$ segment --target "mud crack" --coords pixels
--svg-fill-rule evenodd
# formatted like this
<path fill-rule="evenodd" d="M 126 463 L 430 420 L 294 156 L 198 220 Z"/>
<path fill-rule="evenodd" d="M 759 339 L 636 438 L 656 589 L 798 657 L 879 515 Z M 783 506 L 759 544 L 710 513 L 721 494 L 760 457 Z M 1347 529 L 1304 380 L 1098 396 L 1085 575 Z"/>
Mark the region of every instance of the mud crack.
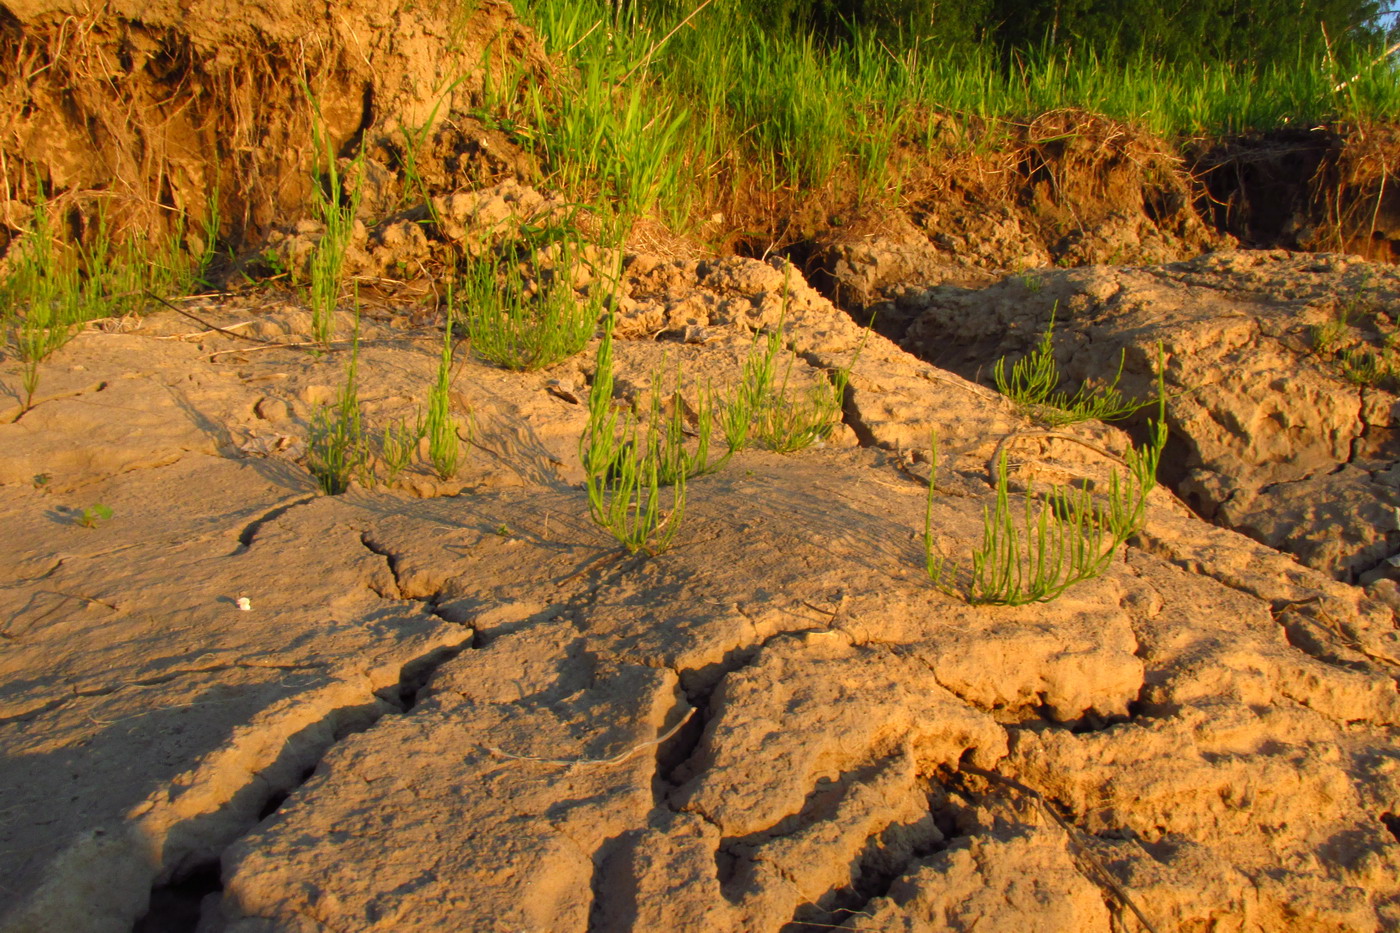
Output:
<path fill-rule="evenodd" d="M 368 551 L 384 558 L 388 569 L 393 581 L 393 593 L 380 593 L 381 597 L 389 598 L 406 599 L 400 573 L 400 557 L 378 542 L 373 538 L 370 532 L 366 531 L 360 534 L 360 542 Z M 441 594 L 434 594 L 421 601 L 432 603 Z"/>
<path fill-rule="evenodd" d="M 401 665 L 396 680 L 368 693 L 346 681 L 327 689 L 327 708 L 310 724 L 297 710 L 288 715 L 289 724 L 274 720 L 260 735 L 243 735 L 239 741 L 256 748 L 280 737 L 280 749 L 275 758 L 252 768 L 237 741 L 205 758 L 192 773 L 194 779 L 176 795 L 154 795 L 157 805 L 140 817 L 132 835 L 164 840 L 162 864 L 152 867 L 150 907 L 135 923 L 134 931 L 193 930 L 200 914 L 199 902 L 221 890 L 216 867 L 222 852 L 280 809 L 312 776 L 329 751 L 352 734 L 368 730 L 386 715 L 406 715 L 413 709 L 423 685 L 441 665 L 457 655 L 471 639 L 469 633 L 461 643 L 441 645 Z M 187 815 L 179 811 L 183 800 L 218 795 L 223 799 L 205 802 L 208 809 Z M 282 732 L 289 725 L 296 730 Z"/>
<path fill-rule="evenodd" d="M 841 401 L 841 420 L 856 436 L 860 448 L 875 448 L 881 447 L 860 411 L 860 407 L 855 401 L 855 389 L 849 383 L 844 386 Z M 818 354 L 807 351 L 794 351 L 796 356 L 819 373 L 821 378 L 831 383 L 833 379 L 833 370 L 823 362 Z"/>
<path fill-rule="evenodd" d="M 235 556 L 247 552 L 253 544 L 259 531 L 267 524 L 275 520 L 295 508 L 319 498 L 315 495 L 305 495 L 282 503 L 272 508 L 245 526 L 238 535 L 238 544 L 230 556 Z"/>

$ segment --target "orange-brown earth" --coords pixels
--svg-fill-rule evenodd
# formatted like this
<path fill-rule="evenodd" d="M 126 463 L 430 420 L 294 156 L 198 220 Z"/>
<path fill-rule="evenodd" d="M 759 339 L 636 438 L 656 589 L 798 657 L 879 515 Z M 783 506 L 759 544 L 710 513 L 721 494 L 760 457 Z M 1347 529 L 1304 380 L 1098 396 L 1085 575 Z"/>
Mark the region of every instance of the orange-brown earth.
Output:
<path fill-rule="evenodd" d="M 802 930 L 1385 930 L 1400 927 L 1400 655 L 1394 384 L 1354 385 L 1315 337 L 1340 311 L 1378 351 L 1395 329 L 1400 276 L 1358 256 L 1228 250 L 1289 229 L 1293 247 L 1343 246 L 1382 259 L 1392 247 L 1383 147 L 1326 150 L 1284 199 L 1224 182 L 1214 154 L 1196 156 L 1213 173 L 1198 183 L 1164 146 L 1094 118 L 1057 113 L 1028 128 L 996 165 L 934 166 L 905 202 L 809 237 L 771 215 L 765 244 L 801 258 L 819 292 L 784 262 L 719 256 L 648 227 L 628 247 L 618 295 L 618 397 L 642 405 L 657 365 L 681 363 L 688 387 L 732 384 L 755 330 L 783 325 L 805 380 L 849 364 L 863 338 L 851 315 L 880 314 L 852 369 L 841 426 L 823 447 L 787 456 L 751 450 L 693 484 L 676 546 L 656 558 L 625 557 L 588 519 L 578 448 L 594 350 L 532 376 L 497 371 L 459 345 L 452 405 L 471 425 L 467 462 L 448 483 L 416 464 L 392 485 L 321 496 L 305 465 L 311 416 L 342 385 L 347 350 L 308 351 L 309 316 L 297 299 L 265 290 L 179 302 L 181 310 L 96 323 L 43 364 L 32 409 L 11 355 L 0 370 L 0 931 Z M 23 79 L 0 87 L 4 242 L 25 226 L 37 167 L 79 222 L 103 201 L 130 226 L 157 227 L 173 207 L 199 218 L 216 173 L 226 240 L 296 271 L 321 232 L 304 218 L 312 157 L 306 103 L 290 74 L 309 75 L 335 141 L 370 145 L 348 274 L 403 300 L 368 299 L 362 324 L 360 399 L 375 430 L 422 407 L 441 347 L 425 282 L 386 283 L 502 236 L 560 203 L 531 186 L 531 159 L 466 115 L 481 102 L 486 48 L 546 81 L 549 65 L 506 5 L 417 4 L 390 24 L 374 5 L 289 2 L 239 18 L 179 3 L 110 4 L 102 12 L 16 0 L 0 8 L 0 61 Z M 964 562 L 980 541 L 994 450 L 1011 450 L 1015 486 L 1103 481 L 1130 435 L 1094 422 L 1046 435 L 984 383 L 994 359 L 1032 346 L 1055 312 L 1061 368 L 1072 378 L 1109 376 L 1125 351 L 1124 387 L 1143 394 L 1162 345 L 1171 440 L 1145 524 L 1101 576 L 1044 605 L 978 608 L 931 585 L 922 565 L 930 429 L 940 438 L 931 527 L 937 550 Z M 422 127 L 450 79 L 462 73 L 422 160 L 431 213 L 402 181 L 402 129 Z M 1373 204 L 1366 227 L 1341 200 Z M 1088 144 L 1060 143 L 1067 120 Z"/>

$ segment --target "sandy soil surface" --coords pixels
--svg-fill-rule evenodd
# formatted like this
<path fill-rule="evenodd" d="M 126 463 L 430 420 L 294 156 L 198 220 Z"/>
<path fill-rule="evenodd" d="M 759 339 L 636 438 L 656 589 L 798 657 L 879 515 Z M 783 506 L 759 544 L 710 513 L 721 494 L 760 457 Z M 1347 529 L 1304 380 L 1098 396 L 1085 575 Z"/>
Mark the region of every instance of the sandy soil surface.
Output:
<path fill-rule="evenodd" d="M 1384 930 L 1400 926 L 1400 646 L 1392 610 L 1365 590 L 1201 518 L 1161 486 L 1152 494 L 1146 526 L 1103 574 L 1045 605 L 977 608 L 931 585 L 922 562 L 930 428 L 941 437 L 932 526 L 937 548 L 964 558 L 980 541 L 990 455 L 1014 433 L 1016 476 L 1045 482 L 1104 475 L 1105 458 L 1083 443 L 1044 437 L 1002 397 L 872 335 L 854 365 L 843 426 L 824 447 L 792 455 L 750 450 L 690 486 L 686 521 L 673 549 L 655 558 L 627 557 L 589 521 L 578 456 L 592 351 L 538 374 L 507 374 L 459 351 L 453 401 L 475 426 L 460 476 L 446 483 L 415 465 L 392 486 L 321 496 L 305 467 L 308 420 L 341 384 L 347 355 L 237 341 L 205 324 L 285 344 L 306 340 L 306 313 L 270 294 L 182 303 L 206 325 L 168 311 L 87 331 L 45 363 L 34 408 L 0 403 L 0 787 L 0 928 L 11 931 L 174 929 L 246 931 L 575 930 Z M 753 329 L 782 322 L 807 374 L 848 363 L 862 331 L 790 272 L 756 261 L 631 258 L 618 323 L 618 395 L 639 400 L 657 363 L 681 361 L 689 385 L 734 380 Z M 369 307 L 363 322 L 360 395 L 371 427 L 414 413 L 436 368 L 441 330 Z M 1127 435 L 1098 424 L 1065 429 L 1095 446 L 1123 451 Z M 0 381 L 18 399 L 18 370 L 6 363 Z"/>

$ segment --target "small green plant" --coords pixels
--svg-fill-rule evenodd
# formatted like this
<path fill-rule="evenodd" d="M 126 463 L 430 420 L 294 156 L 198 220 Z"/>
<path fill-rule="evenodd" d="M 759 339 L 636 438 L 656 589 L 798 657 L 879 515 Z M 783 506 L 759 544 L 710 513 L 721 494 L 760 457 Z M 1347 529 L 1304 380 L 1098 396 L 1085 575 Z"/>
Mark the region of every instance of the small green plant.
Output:
<path fill-rule="evenodd" d="M 453 362 L 453 317 L 451 313 L 451 297 L 449 292 L 447 317 L 444 332 L 444 339 L 436 381 L 430 394 L 427 413 L 423 429 L 428 441 L 429 459 L 439 477 L 445 480 L 456 475 L 459 465 L 461 445 L 458 420 L 451 414 L 451 373 Z"/>
<path fill-rule="evenodd" d="M 280 278 L 289 275 L 289 271 L 286 266 L 281 255 L 273 249 L 266 249 L 257 257 L 266 271 L 266 278 Z"/>
<path fill-rule="evenodd" d="M 356 156 L 352 173 L 356 181 L 350 192 L 346 193 L 333 146 L 326 132 L 319 102 L 303 81 L 303 88 L 315 114 L 312 121 L 313 147 L 319 159 L 325 159 L 325 176 L 312 175 L 312 189 L 323 232 L 312 251 L 309 263 L 308 303 L 311 309 L 313 338 L 325 346 L 335 338 L 335 313 L 339 302 L 347 251 L 350 245 L 360 198 L 358 181 L 364 158 L 363 147 Z"/>
<path fill-rule="evenodd" d="M 412 461 L 421 440 L 426 434 L 426 424 L 421 413 L 412 425 L 402 419 L 391 423 L 383 429 L 380 441 L 380 459 L 384 466 L 386 483 L 392 484 L 398 476 Z"/>
<path fill-rule="evenodd" d="M 1376 387 L 1396 378 L 1396 362 L 1389 353 L 1367 348 L 1349 347 L 1343 349 L 1338 353 L 1337 358 L 1343 377 L 1354 385 L 1366 387 Z"/>
<path fill-rule="evenodd" d="M 761 334 L 756 331 L 743 364 L 739 381 L 730 395 L 724 399 L 718 417 L 722 434 L 731 453 L 745 448 L 752 433 L 756 415 L 771 394 L 775 377 L 777 354 L 781 345 L 781 334 L 769 334 L 764 350 L 759 349 Z"/>
<path fill-rule="evenodd" d="M 1088 491 L 1072 493 L 1060 488 L 1038 496 L 1028 487 L 1024 499 L 1024 514 L 1019 524 L 1010 502 L 1005 455 L 999 465 L 995 505 L 984 511 L 982 544 L 973 554 L 965 595 L 970 603 L 1015 605 L 1052 600 L 1073 584 L 1101 575 L 1113 557 L 1113 550 L 1105 523 L 1098 520 Z M 955 569 L 933 554 L 931 539 L 926 528 L 926 559 L 929 576 L 936 584 L 945 585 L 945 575 L 955 576 Z"/>
<path fill-rule="evenodd" d="M 681 369 L 677 365 L 676 382 L 670 395 L 670 412 L 665 412 L 662 368 L 653 373 L 648 429 L 648 436 L 656 438 L 659 478 L 662 485 L 673 485 L 691 477 L 718 471 L 732 455 L 732 447 L 717 459 L 712 458 L 712 445 L 716 415 L 715 395 L 708 385 L 697 389 L 694 430 L 688 429 L 685 418 L 686 408 L 681 389 Z"/>
<path fill-rule="evenodd" d="M 683 520 L 686 497 L 686 471 L 678 471 L 670 491 L 670 510 L 662 510 L 661 427 L 654 418 L 643 422 L 628 414 L 620 413 L 613 403 L 613 319 L 609 313 L 597 357 L 594 380 L 590 390 L 588 424 L 579 442 L 591 517 L 596 524 L 615 538 L 628 553 L 659 554 L 670 546 Z"/>
<path fill-rule="evenodd" d="M 769 449 L 782 453 L 796 452 L 824 440 L 841 421 L 845 394 L 851 371 L 863 347 L 864 339 L 849 364 L 828 378 L 820 377 L 801 394 L 789 386 L 797 356 L 784 348 L 781 322 L 765 339 L 756 334 L 745 361 L 738 386 L 726 400 L 718 418 L 722 432 L 731 452 L 742 449 L 752 436 Z M 782 376 L 777 376 L 781 364 Z"/>
<path fill-rule="evenodd" d="M 500 537 L 510 537 L 512 533 L 510 527 L 505 523 L 500 523 L 495 530 L 495 534 Z"/>
<path fill-rule="evenodd" d="M 1035 349 L 1013 365 L 1009 377 L 1006 372 L 1006 357 L 998 360 L 992 373 L 997 389 L 1012 400 L 1027 416 L 1040 423 L 1052 427 L 1092 420 L 1109 421 L 1127 417 L 1150 403 L 1126 399 L 1118 388 L 1126 353 L 1121 353 L 1117 372 L 1107 384 L 1092 386 L 1085 382 L 1074 394 L 1059 390 L 1060 377 L 1053 350 L 1054 311 L 1050 321 Z"/>
<path fill-rule="evenodd" d="M 357 383 L 358 355 L 358 333 L 353 342 L 345 382 L 334 404 L 330 406 L 319 406 L 312 415 L 307 457 L 308 467 L 323 491 L 329 495 L 340 495 L 348 489 L 352 477 L 365 476 L 369 457 L 363 428 Z"/>
<path fill-rule="evenodd" d="M 77 523 L 86 528 L 96 528 L 100 523 L 111 519 L 114 513 L 110 507 L 102 504 L 95 504 L 83 508 L 76 516 Z"/>
<path fill-rule="evenodd" d="M 757 437 L 770 449 L 782 453 L 794 452 L 825 440 L 841 420 L 845 390 L 849 380 L 849 367 L 837 371 L 830 380 L 819 378 L 804 394 L 789 393 L 789 379 L 795 357 L 789 357 L 781 382 L 758 408 L 756 420 Z"/>
<path fill-rule="evenodd" d="M 1325 356 L 1330 356 L 1345 344 L 1350 333 L 1352 307 L 1348 304 L 1340 306 L 1329 319 L 1311 327 L 1311 340 L 1314 350 Z"/>
<path fill-rule="evenodd" d="M 1312 327 L 1310 333 L 1313 348 L 1319 356 L 1331 362 L 1343 378 L 1356 386 L 1394 388 L 1400 381 L 1400 335 L 1391 330 L 1389 317 L 1375 309 L 1367 309 L 1357 297 L 1339 305 L 1327 320 Z"/>
<path fill-rule="evenodd" d="M 516 262 L 477 261 L 465 273 L 465 326 L 474 352 L 484 360 L 507 369 L 527 372 L 544 368 L 581 352 L 593 335 L 602 309 L 601 292 L 595 288 L 587 299 L 579 300 L 570 280 L 574 263 L 572 250 L 558 250 L 552 281 L 532 288 Z"/>
<path fill-rule="evenodd" d="M 960 592 L 972 604 L 1019 605 L 1053 600 L 1077 583 L 1099 576 L 1108 569 L 1118 548 L 1141 529 L 1145 517 L 1147 496 L 1156 485 L 1156 472 L 1167 437 L 1164 382 L 1159 365 L 1159 417 L 1151 424 L 1149 441 L 1142 448 L 1132 447 L 1125 456 L 1125 472 L 1112 471 L 1105 501 L 1098 503 L 1088 489 L 1055 489 L 1038 494 L 1028 485 L 1021 509 L 1012 506 L 1005 453 L 998 460 L 994 505 L 984 510 L 982 543 L 972 556 L 970 569 L 965 573 L 935 551 L 932 529 L 938 439 L 932 437 L 932 462 L 924 528 L 926 571 L 934 584 L 947 592 Z"/>

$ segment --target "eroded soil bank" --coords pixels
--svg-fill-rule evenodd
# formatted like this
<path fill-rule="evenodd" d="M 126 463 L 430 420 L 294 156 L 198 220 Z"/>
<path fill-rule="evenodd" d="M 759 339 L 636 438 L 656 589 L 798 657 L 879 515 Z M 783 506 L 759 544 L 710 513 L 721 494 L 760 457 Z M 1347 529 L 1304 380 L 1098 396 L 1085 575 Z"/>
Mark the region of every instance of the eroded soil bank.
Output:
<path fill-rule="evenodd" d="M 1156 929 L 1386 930 L 1400 923 L 1398 630 L 1385 602 L 1195 515 L 1162 487 L 1152 494 L 1146 528 L 1101 576 L 1047 605 L 975 608 L 929 584 L 921 545 L 930 428 L 942 439 L 932 519 L 936 547 L 963 559 L 980 541 L 989 457 L 1012 434 L 1017 475 L 1044 483 L 1102 474 L 1127 437 L 1101 425 L 1065 429 L 1088 444 L 1040 435 L 1004 398 L 871 336 L 854 367 L 843 427 L 826 448 L 787 456 L 752 450 L 691 486 L 686 522 L 675 548 L 654 559 L 625 558 L 588 520 L 577 451 L 591 354 L 535 375 L 505 374 L 463 354 L 453 387 L 477 428 L 460 480 L 447 486 L 415 467 L 390 488 L 318 496 L 302 462 L 310 412 L 343 378 L 344 351 L 321 356 L 234 339 L 170 312 L 86 332 L 47 363 L 37 405 L 0 429 L 4 505 L 3 664 L 4 930 L 125 930 L 185 877 L 205 892 L 200 930 L 688 929 L 1133 930 L 1136 910 Z M 619 317 L 619 398 L 637 398 L 660 359 L 681 360 L 690 382 L 733 380 L 754 328 L 784 322 L 805 367 L 848 363 L 862 332 L 794 273 L 754 260 L 679 261 L 632 255 Z M 361 393 L 369 420 L 411 413 L 433 376 L 440 331 L 370 311 L 361 338 Z M 185 305 L 211 325 L 287 343 L 306 333 L 307 315 L 269 295 Z M 1195 271 L 1197 294 L 1233 295 L 1239 260 Z M 84 528 L 81 510 L 98 502 L 113 514 Z"/>
<path fill-rule="evenodd" d="M 50 215 L 66 235 L 90 245 L 98 229 L 140 236 L 176 235 L 196 254 L 212 242 L 242 259 L 222 274 L 268 274 L 273 267 L 250 262 L 317 214 L 316 191 L 337 159 L 369 239 L 408 219 L 428 242 L 405 244 L 379 274 L 390 279 L 416 278 L 425 253 L 450 260 L 452 232 L 437 227 L 431 199 L 510 178 L 539 185 L 559 166 L 546 164 L 544 129 L 501 109 L 521 86 L 544 88 L 543 108 L 572 91 L 506 0 L 461 5 L 452 0 L 418 3 L 391 16 L 368 2 L 340 3 L 332 13 L 308 1 L 242 10 L 237 18 L 196 3 L 37 3 L 13 0 L 0 12 L 0 257 L 33 222 L 35 201 L 50 199 Z M 1394 127 L 1334 125 L 1218 139 L 1172 141 L 1091 112 L 1060 110 L 1013 120 L 983 120 L 972 115 L 930 114 L 920 135 L 901 140 L 887 156 L 897 182 L 890 191 L 870 191 L 846 176 L 814 192 L 758 176 L 715 177 L 676 235 L 644 223 L 634 246 L 671 255 L 788 253 L 842 307 L 861 308 L 886 284 L 985 281 L 983 273 L 1043 266 L 1169 262 L 1225 246 L 1344 251 L 1390 263 L 1400 248 L 1400 194 L 1393 182 L 1400 159 Z"/>

